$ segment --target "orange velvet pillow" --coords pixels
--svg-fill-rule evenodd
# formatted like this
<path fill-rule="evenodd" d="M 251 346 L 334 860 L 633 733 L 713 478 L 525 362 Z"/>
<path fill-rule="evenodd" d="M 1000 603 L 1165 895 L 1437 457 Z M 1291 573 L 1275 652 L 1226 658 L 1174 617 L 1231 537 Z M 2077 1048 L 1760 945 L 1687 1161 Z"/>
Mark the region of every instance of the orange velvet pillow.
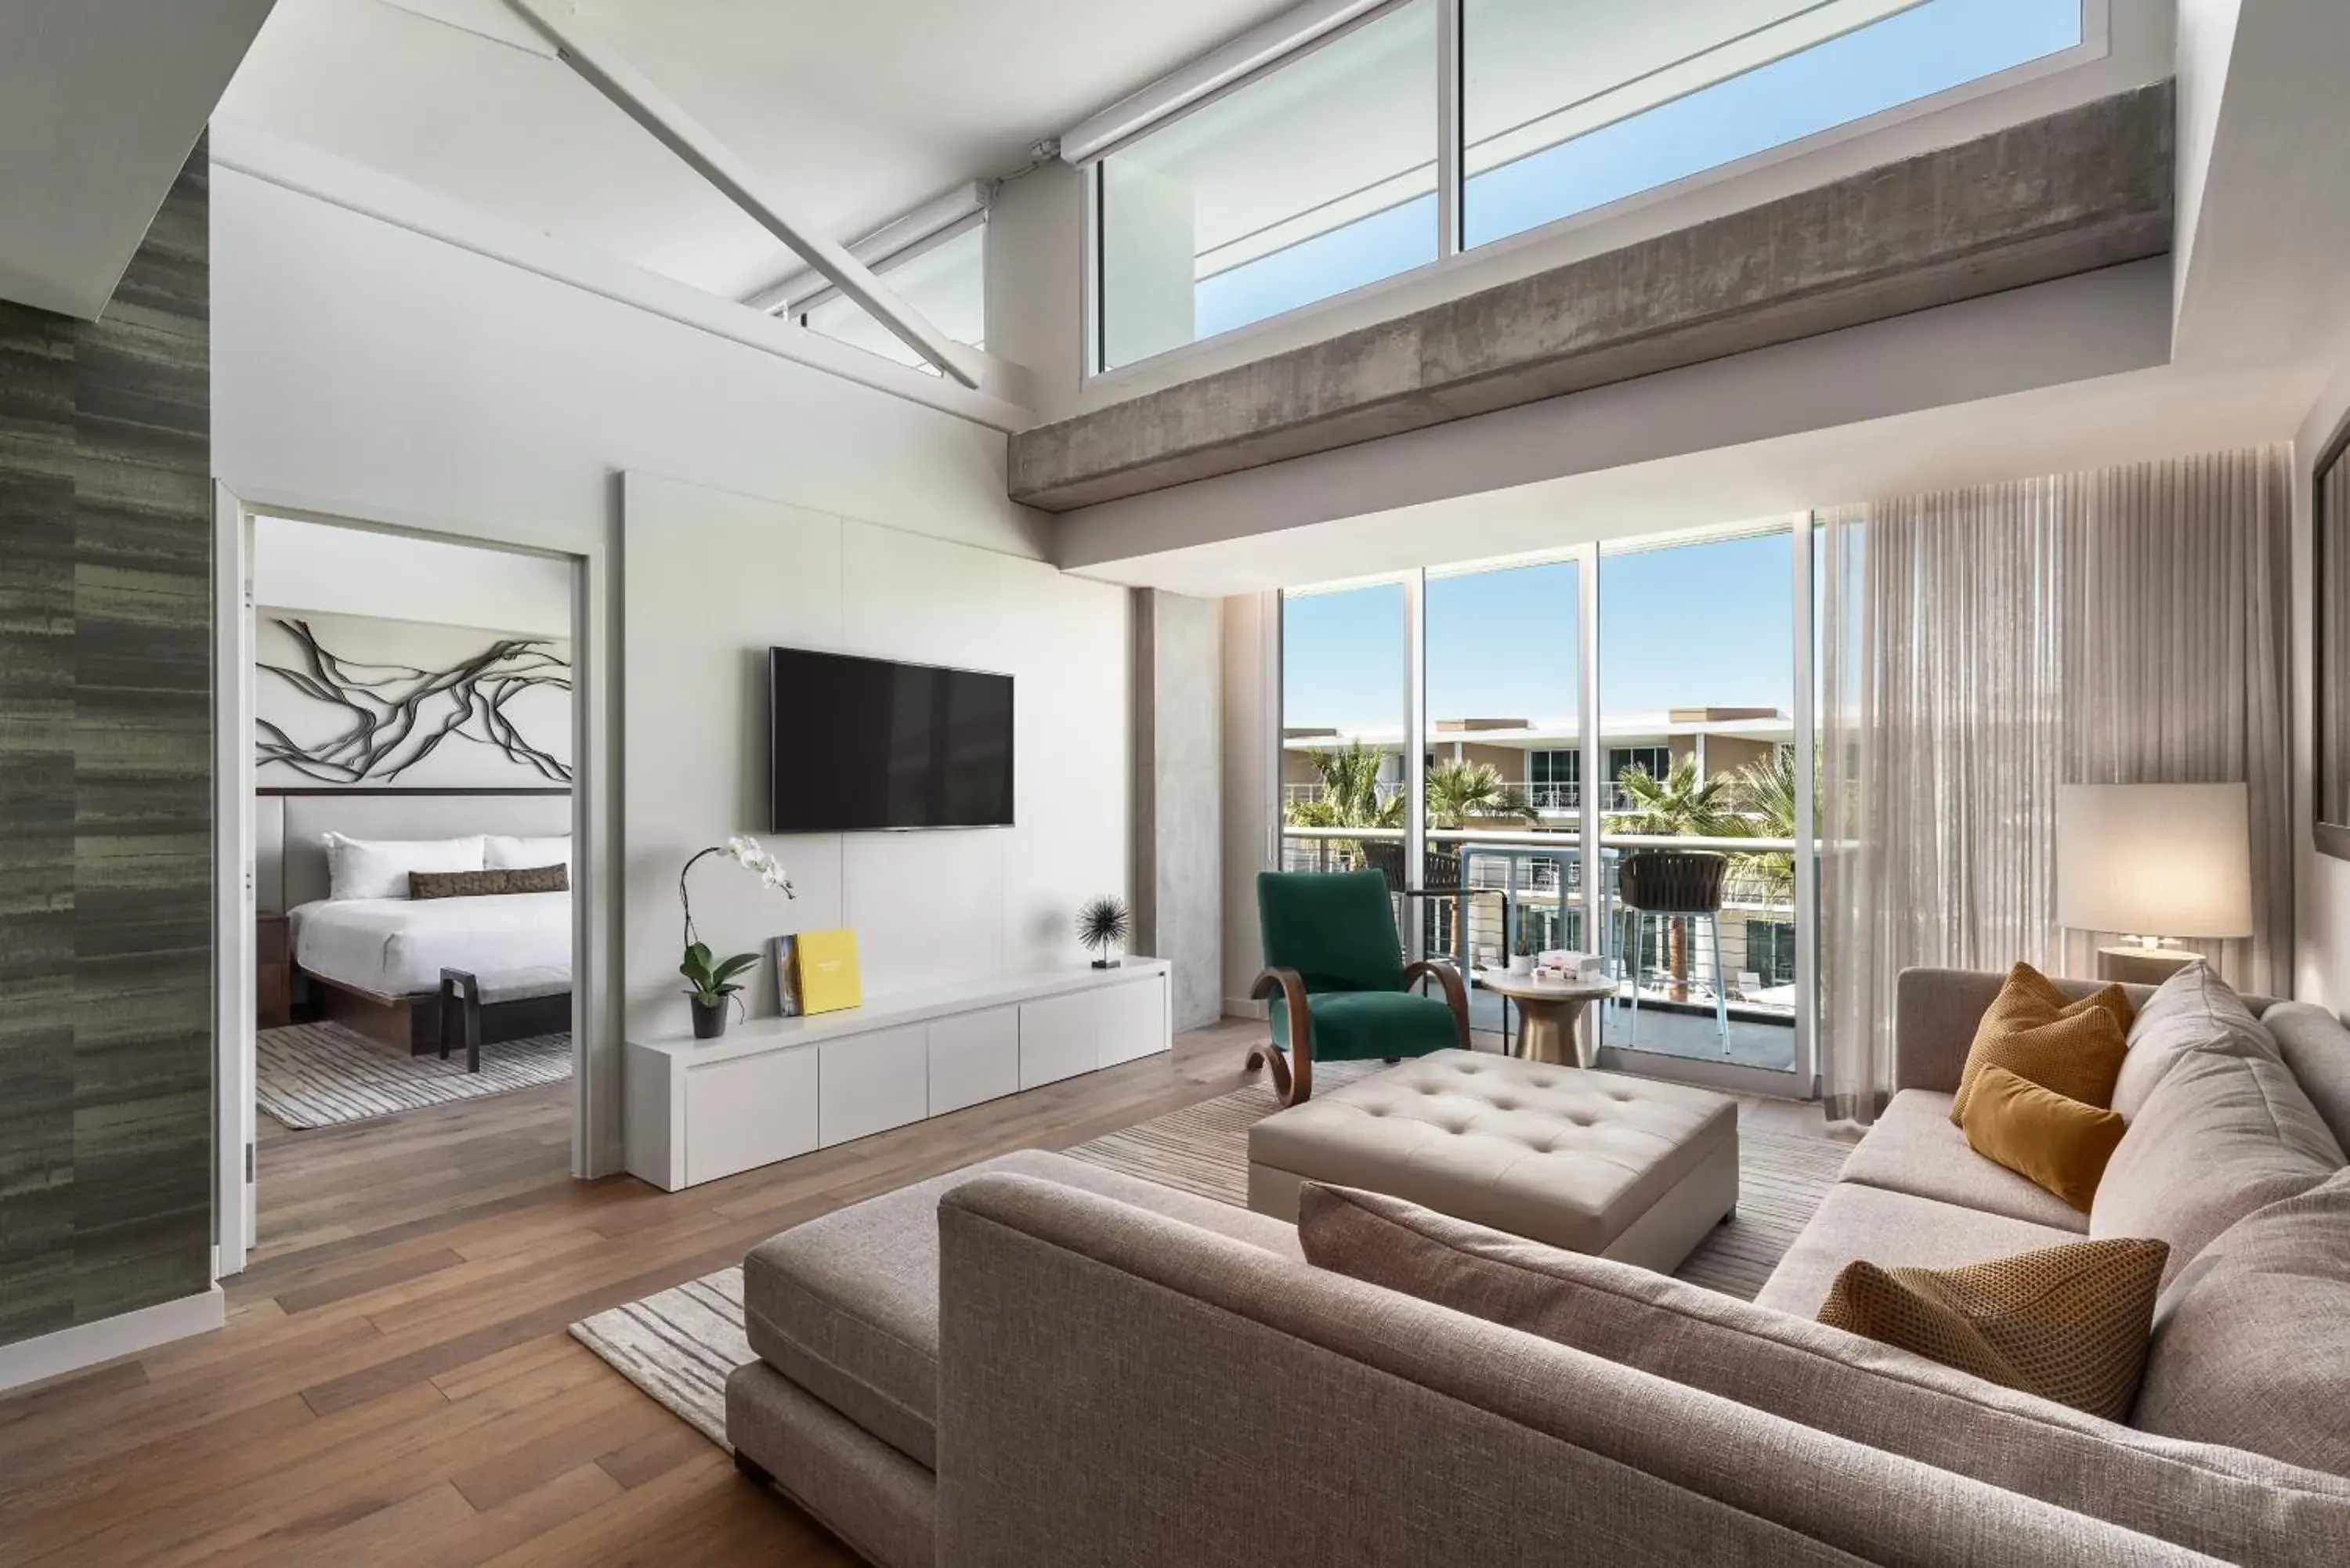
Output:
<path fill-rule="evenodd" d="M 2088 1212 L 2102 1175 L 2126 1127 L 2119 1114 L 2075 1101 L 2030 1082 L 2005 1068 L 1986 1066 L 1976 1081 L 1962 1126 L 1968 1143 L 1978 1152 L 2034 1182 L 2085 1214 Z"/>
<path fill-rule="evenodd" d="M 2114 1086 L 2127 1051 L 2126 1031 L 2135 1012 L 2117 984 L 2074 1002 L 2028 963 L 2018 962 L 1980 1023 L 1962 1072 L 1950 1113 L 1951 1122 L 1961 1126 L 1979 1075 L 1986 1066 L 2000 1065 L 2033 1084 L 2099 1109 L 2110 1106 Z"/>

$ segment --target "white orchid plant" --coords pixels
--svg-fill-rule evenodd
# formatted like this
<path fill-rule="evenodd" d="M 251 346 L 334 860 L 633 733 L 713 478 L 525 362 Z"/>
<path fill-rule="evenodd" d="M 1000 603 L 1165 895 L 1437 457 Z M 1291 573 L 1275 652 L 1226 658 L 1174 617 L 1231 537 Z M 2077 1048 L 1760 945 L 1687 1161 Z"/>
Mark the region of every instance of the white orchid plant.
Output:
<path fill-rule="evenodd" d="M 707 846 L 688 859 L 679 876 L 679 889 L 683 916 L 684 951 L 679 972 L 689 981 L 686 993 L 704 1007 L 723 1007 L 728 998 L 736 998 L 735 1006 L 739 1010 L 740 976 L 758 962 L 756 953 L 739 953 L 722 961 L 714 959 L 710 948 L 700 940 L 691 909 L 687 875 L 702 858 L 719 855 L 759 877 L 765 888 L 780 891 L 789 899 L 796 895 L 784 867 L 752 836 L 735 835 L 723 846 Z"/>

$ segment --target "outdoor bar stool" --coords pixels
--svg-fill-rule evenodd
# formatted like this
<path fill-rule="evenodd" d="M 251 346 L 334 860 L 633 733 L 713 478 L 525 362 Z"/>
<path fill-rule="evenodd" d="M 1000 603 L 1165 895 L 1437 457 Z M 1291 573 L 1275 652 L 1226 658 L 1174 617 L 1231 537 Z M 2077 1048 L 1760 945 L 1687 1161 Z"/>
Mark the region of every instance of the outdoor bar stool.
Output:
<path fill-rule="evenodd" d="M 1710 940 L 1717 1027 L 1727 1052 L 1727 995 L 1720 935 L 1720 919 L 1728 867 L 1727 857 L 1718 852 L 1669 849 L 1644 849 L 1624 855 L 1618 866 L 1618 903 L 1634 917 L 1627 971 L 1631 981 L 1630 1038 L 1637 1040 L 1641 940 L 1648 918 L 1704 920 Z"/>

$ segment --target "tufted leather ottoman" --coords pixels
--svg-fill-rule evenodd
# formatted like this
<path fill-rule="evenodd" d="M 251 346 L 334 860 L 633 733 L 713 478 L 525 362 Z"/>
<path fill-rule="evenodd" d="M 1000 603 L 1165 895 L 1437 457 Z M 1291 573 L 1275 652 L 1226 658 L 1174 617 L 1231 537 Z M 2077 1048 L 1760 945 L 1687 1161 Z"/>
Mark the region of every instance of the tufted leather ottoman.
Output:
<path fill-rule="evenodd" d="M 1739 1186 L 1736 1106 L 1728 1097 L 1690 1086 L 1453 1049 L 1428 1055 L 1317 1096 L 1254 1124 L 1250 1136 L 1250 1208 L 1294 1222 L 1300 1184 L 1310 1180 L 1382 1192 L 1450 1215 L 1564 1248 L 1669 1272 L 1737 1203 Z"/>

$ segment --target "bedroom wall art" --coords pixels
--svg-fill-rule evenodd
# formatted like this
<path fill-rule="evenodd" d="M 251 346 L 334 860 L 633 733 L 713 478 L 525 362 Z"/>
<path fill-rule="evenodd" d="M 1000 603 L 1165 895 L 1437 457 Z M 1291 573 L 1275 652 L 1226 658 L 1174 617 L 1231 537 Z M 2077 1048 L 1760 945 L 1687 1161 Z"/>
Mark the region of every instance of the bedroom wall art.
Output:
<path fill-rule="evenodd" d="M 401 620 L 263 608 L 255 617 L 257 784 L 262 787 L 387 787 L 425 790 L 562 787 L 573 780 L 571 648 L 568 640 Z"/>

